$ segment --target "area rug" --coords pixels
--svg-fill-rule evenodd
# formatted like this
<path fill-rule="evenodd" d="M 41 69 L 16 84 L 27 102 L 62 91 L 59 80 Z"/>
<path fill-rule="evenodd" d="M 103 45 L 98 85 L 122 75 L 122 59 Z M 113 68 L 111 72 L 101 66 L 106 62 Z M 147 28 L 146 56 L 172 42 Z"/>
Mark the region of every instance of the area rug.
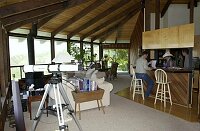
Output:
<path fill-rule="evenodd" d="M 154 101 L 156 99 L 152 96 L 144 100 L 143 100 L 141 95 L 137 94 L 136 93 L 135 98 L 133 101 L 132 93 L 132 89 L 131 92 L 129 87 L 127 88 L 125 88 L 115 93 L 117 95 L 126 98 L 130 100 L 141 104 L 159 111 L 167 113 L 180 118 L 191 122 L 198 122 L 197 108 L 194 108 L 196 107 L 190 109 L 186 107 L 175 104 L 174 104 L 171 106 L 168 101 L 167 104 L 166 108 L 164 108 L 164 104 L 159 101 L 154 105 Z"/>

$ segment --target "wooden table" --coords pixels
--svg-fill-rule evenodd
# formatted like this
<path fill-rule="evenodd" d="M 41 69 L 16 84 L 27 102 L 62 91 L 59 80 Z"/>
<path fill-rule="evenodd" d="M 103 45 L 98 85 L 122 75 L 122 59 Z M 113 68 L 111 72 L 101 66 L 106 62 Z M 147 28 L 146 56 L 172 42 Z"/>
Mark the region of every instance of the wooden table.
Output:
<path fill-rule="evenodd" d="M 103 106 L 102 99 L 104 92 L 104 90 L 100 88 L 97 89 L 99 90 L 94 91 L 84 92 L 80 92 L 72 91 L 72 95 L 74 99 L 75 103 L 75 114 L 76 116 L 77 109 L 76 109 L 78 105 L 79 120 L 80 119 L 81 119 L 80 107 L 80 103 L 85 102 L 96 100 L 97 100 L 97 104 L 100 111 L 99 101 L 100 101 L 101 107 L 104 114 L 105 114 L 104 108 Z"/>

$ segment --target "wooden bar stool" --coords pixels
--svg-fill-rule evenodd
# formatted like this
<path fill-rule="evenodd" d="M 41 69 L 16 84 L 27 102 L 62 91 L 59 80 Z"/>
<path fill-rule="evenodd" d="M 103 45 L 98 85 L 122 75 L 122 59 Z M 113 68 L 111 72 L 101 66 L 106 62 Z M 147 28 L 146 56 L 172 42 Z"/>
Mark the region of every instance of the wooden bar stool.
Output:
<path fill-rule="evenodd" d="M 132 78 L 130 90 L 131 90 L 132 87 L 133 89 L 133 99 L 134 101 L 135 94 L 141 94 L 144 101 L 144 94 L 143 83 L 142 79 L 137 79 L 135 74 L 135 70 L 133 68 L 132 72 L 132 76 L 133 74 Z"/>
<path fill-rule="evenodd" d="M 165 71 L 161 69 L 157 69 L 155 72 L 156 83 L 158 84 L 157 88 L 156 95 L 155 99 L 154 104 L 156 104 L 156 101 L 159 100 L 162 102 L 164 101 L 164 107 L 166 107 L 166 99 L 169 99 L 170 101 L 171 106 L 172 104 L 170 89 L 169 84 L 170 83 L 167 79 L 167 75 Z M 168 97 L 166 96 L 167 94 L 168 92 Z"/>

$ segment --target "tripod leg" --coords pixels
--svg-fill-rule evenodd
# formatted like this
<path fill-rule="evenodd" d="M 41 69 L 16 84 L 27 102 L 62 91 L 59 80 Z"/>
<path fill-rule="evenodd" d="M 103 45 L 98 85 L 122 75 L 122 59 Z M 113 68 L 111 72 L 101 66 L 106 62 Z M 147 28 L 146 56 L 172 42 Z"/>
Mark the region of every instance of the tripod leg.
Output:
<path fill-rule="evenodd" d="M 78 120 L 74 114 L 74 111 L 70 103 L 66 93 L 61 83 L 58 83 L 58 85 L 60 88 L 59 87 L 60 91 L 60 92 L 66 105 L 68 110 L 69 110 L 69 115 L 72 117 L 80 131 L 83 131 L 80 124 Z"/>
<path fill-rule="evenodd" d="M 56 104 L 57 114 L 59 125 L 59 130 L 60 130 L 64 131 L 66 128 L 67 127 L 64 122 L 63 112 L 61 100 L 60 96 L 60 92 L 59 88 L 61 87 L 57 86 L 57 84 L 53 84 L 54 92 L 55 100 Z"/>
<path fill-rule="evenodd" d="M 44 103 L 46 99 L 49 89 L 49 85 L 50 86 L 49 84 L 46 88 L 41 101 L 39 106 L 38 110 L 34 119 L 34 124 L 33 122 L 32 130 L 30 131 L 35 131 L 35 130 L 40 119 L 43 111 L 42 108 L 44 107 Z"/>

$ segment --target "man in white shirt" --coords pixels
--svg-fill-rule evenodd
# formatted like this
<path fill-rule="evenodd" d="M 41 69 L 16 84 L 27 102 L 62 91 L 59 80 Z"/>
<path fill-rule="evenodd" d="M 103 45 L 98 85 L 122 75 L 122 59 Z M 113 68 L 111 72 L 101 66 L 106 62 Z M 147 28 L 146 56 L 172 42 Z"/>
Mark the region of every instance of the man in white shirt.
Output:
<path fill-rule="evenodd" d="M 147 59 L 146 61 L 148 54 L 149 53 L 145 51 L 141 54 L 143 55 L 137 59 L 136 62 L 136 71 L 135 69 L 136 74 L 136 78 L 141 79 L 147 82 L 148 88 L 147 86 L 147 91 L 145 93 L 145 97 L 149 97 L 150 94 L 154 86 L 154 82 L 153 81 L 148 75 L 146 72 L 146 70 L 151 70 L 150 66 L 149 68 L 148 66 Z"/>
<path fill-rule="evenodd" d="M 188 49 L 184 49 L 182 50 L 182 54 L 184 57 L 184 68 L 189 68 L 189 53 Z"/>

